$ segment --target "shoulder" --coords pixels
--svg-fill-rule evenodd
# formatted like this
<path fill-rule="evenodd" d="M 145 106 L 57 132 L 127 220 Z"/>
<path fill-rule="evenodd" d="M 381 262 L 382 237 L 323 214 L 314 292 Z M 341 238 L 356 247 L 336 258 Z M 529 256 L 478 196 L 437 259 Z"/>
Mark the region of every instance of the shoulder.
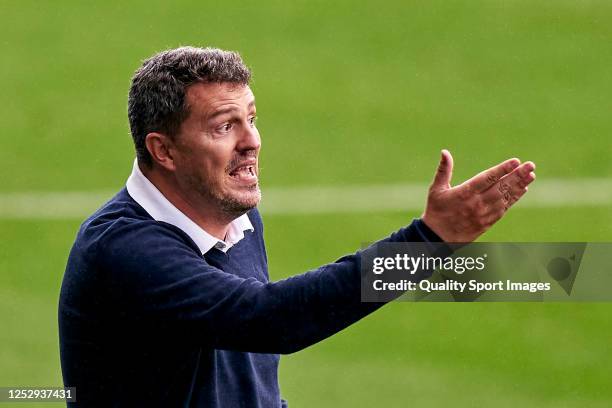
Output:
<path fill-rule="evenodd" d="M 154 249 L 160 241 L 167 245 L 172 243 L 191 248 L 197 253 L 198 249 L 196 244 L 180 229 L 167 223 L 155 221 L 141 206 L 132 199 L 124 188 L 87 219 L 82 224 L 76 238 L 75 247 L 91 254 L 109 251 L 113 252 L 122 249 L 149 246 Z"/>

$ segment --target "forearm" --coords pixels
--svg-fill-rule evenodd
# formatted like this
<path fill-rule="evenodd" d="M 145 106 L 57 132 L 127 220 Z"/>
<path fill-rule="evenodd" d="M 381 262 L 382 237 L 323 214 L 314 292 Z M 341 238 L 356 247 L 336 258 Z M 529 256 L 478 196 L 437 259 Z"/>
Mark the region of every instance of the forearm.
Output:
<path fill-rule="evenodd" d="M 240 297 L 252 305 L 246 315 L 240 315 L 240 325 L 231 328 L 231 324 L 237 320 L 229 316 L 221 320 L 228 323 L 219 333 L 217 347 L 243 350 L 244 347 L 250 347 L 248 351 L 278 353 L 290 353 L 304 348 L 324 339 L 345 328 L 381 307 L 385 303 L 361 302 L 361 257 L 363 252 L 359 251 L 315 270 L 256 288 L 247 289 Z M 418 219 L 409 226 L 374 244 L 374 246 L 389 242 L 419 242 L 440 240 Z M 225 311 L 230 315 L 235 315 L 236 311 L 244 310 L 239 302 Z M 229 332 L 233 335 L 221 336 Z"/>

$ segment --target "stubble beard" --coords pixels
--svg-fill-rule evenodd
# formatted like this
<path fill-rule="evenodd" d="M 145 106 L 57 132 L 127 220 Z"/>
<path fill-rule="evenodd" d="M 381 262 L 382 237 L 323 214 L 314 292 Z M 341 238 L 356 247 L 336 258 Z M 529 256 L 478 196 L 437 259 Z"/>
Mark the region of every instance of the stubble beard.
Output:
<path fill-rule="evenodd" d="M 221 208 L 224 213 L 232 217 L 236 218 L 244 214 L 250 210 L 256 207 L 261 199 L 261 192 L 258 183 L 250 187 L 244 192 L 239 193 L 240 197 L 232 194 L 219 194 L 216 198 L 220 208 Z"/>
<path fill-rule="evenodd" d="M 218 180 L 215 181 L 202 179 L 199 175 L 193 175 L 189 179 L 190 188 L 206 201 L 212 204 L 217 213 L 229 222 L 241 216 L 257 206 L 261 199 L 261 191 L 258 183 L 252 186 L 237 191 L 224 191 L 223 182 Z"/>

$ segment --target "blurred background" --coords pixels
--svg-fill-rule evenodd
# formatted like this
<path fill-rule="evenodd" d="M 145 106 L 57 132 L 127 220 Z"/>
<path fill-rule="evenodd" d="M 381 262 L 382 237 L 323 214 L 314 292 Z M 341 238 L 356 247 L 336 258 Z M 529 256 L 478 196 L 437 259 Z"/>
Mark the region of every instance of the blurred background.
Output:
<path fill-rule="evenodd" d="M 328 263 L 409 223 L 420 214 L 425 197 L 421 192 L 433 175 L 442 147 L 455 154 L 455 183 L 512 156 L 536 162 L 538 178 L 525 201 L 480 240 L 485 241 L 610 241 L 612 237 L 612 143 L 611 139 L 612 77 L 612 2 L 601 0 L 548 1 L 438 0 L 424 1 L 356 2 L 352 1 L 164 2 L 0 1 L 0 307 L 0 386 L 61 386 L 57 328 L 57 299 L 68 252 L 82 219 L 124 185 L 134 158 L 126 114 L 126 101 L 131 75 L 143 59 L 158 51 L 182 45 L 212 46 L 239 51 L 254 73 L 262 147 L 263 209 L 271 277 L 276 280 Z M 612 304 L 427 304 L 393 303 L 323 343 L 282 359 L 280 376 L 283 395 L 292 407 L 363 407 L 382 406 L 609 407 L 612 403 L 610 387 Z M 406 207 L 377 205 L 377 188 L 387 185 L 420 194 L 406 198 Z M 318 195 L 346 197 L 327 208 Z M 297 197 L 315 198 L 312 207 Z"/>

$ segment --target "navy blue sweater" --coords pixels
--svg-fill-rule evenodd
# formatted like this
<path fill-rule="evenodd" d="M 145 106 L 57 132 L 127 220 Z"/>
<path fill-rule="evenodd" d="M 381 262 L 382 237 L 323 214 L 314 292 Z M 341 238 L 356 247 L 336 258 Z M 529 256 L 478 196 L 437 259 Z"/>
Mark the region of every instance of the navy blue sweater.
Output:
<path fill-rule="evenodd" d="M 70 254 L 62 285 L 59 306 L 60 351 L 65 386 L 77 386 L 75 407 L 282 407 L 277 377 L 279 354 L 291 353 L 313 344 L 341 330 L 378 308 L 380 303 L 360 303 L 360 256 L 359 252 L 312 271 L 277 282 L 269 282 L 261 218 L 256 208 L 247 213 L 255 229 L 226 253 L 213 248 L 203 256 L 188 235 L 173 225 L 156 221 L 123 190 L 83 223 Z M 433 241 L 439 238 L 418 220 L 388 237 L 387 241 Z"/>

